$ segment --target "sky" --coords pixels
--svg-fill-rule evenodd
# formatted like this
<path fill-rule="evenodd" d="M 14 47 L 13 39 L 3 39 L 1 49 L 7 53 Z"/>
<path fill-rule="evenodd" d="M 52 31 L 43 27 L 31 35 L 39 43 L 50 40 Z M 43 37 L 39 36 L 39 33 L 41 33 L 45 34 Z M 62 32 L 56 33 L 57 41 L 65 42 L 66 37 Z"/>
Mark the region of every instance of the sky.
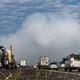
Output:
<path fill-rule="evenodd" d="M 48 56 L 52 59 L 54 60 L 54 59 L 58 60 L 72 53 L 80 53 L 80 8 L 80 0 L 44 0 L 0 0 L 0 44 L 5 46 L 8 49 L 11 44 L 13 47 L 13 54 L 15 55 L 15 59 L 17 60 L 26 59 L 28 63 L 37 63 L 38 61 L 38 57 L 43 56 Z"/>

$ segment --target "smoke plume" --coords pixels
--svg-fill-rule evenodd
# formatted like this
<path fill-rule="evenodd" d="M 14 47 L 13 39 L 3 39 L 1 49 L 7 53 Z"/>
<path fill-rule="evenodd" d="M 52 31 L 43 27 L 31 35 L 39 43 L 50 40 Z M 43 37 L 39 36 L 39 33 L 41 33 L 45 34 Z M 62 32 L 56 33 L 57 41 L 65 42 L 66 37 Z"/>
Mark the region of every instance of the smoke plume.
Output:
<path fill-rule="evenodd" d="M 25 21 L 22 25 L 22 26 L 15 34 L 7 36 L 8 37 L 3 37 L 1 40 L 1 44 L 7 47 L 9 47 L 12 43 L 13 47 L 13 54 L 14 54 L 16 59 L 18 60 L 22 59 L 26 59 L 28 62 L 33 63 L 37 62 L 39 56 L 44 56 L 42 55 L 48 56 L 54 59 L 58 59 L 57 60 L 73 52 L 76 53 L 80 52 L 80 36 L 79 38 L 80 34 L 80 25 L 76 17 L 75 16 L 77 15 L 65 14 L 66 13 L 62 14 L 58 14 L 46 13 L 48 14 L 42 13 L 44 14 L 39 13 L 35 13 L 28 17 L 27 18 Z"/>

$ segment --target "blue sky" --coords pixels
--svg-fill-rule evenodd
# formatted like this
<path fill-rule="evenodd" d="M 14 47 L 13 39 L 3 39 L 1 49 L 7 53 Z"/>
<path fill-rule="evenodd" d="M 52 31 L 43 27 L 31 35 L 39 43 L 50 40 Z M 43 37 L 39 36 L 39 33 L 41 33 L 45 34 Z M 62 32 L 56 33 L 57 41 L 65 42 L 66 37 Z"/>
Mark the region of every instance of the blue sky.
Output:
<path fill-rule="evenodd" d="M 55 59 L 59 59 L 73 52 L 76 53 L 80 52 L 80 16 L 80 0 L 44 0 L 0 0 L 0 44 L 1 44 L 8 48 L 12 43 L 13 47 L 13 53 L 14 53 L 17 60 L 24 59 L 24 58 L 28 60 L 32 63 L 36 62 L 38 57 L 44 55 L 52 57 L 53 57 L 54 55 Z"/>
<path fill-rule="evenodd" d="M 30 0 L 32 1 L 24 0 L 13 0 L 15 1 L 11 0 L 0 0 L 1 1 L 0 6 L 0 35 L 3 36 L 6 34 L 8 35 L 10 34 L 14 34 L 22 25 L 25 20 L 26 20 L 27 16 L 29 16 L 35 13 L 55 13 L 55 12 L 59 13 L 63 11 L 67 12 L 67 10 L 71 10 L 72 14 L 73 12 L 76 13 L 80 14 L 80 9 L 79 11 L 80 5 L 80 1 L 78 0 L 66 0 L 68 1 L 64 0 L 43 0 L 45 1 L 41 0 L 43 1 L 39 0 L 41 1 L 37 0 Z"/>

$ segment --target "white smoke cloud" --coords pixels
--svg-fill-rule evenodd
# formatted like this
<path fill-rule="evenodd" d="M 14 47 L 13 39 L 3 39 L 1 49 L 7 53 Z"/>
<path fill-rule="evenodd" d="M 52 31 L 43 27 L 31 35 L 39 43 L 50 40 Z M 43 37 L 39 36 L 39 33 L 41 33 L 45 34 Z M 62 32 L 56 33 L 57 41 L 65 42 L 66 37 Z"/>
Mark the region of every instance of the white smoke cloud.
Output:
<path fill-rule="evenodd" d="M 17 59 L 23 58 L 28 60 L 28 62 L 35 62 L 35 61 L 37 62 L 38 57 L 43 55 L 47 55 L 51 57 L 51 56 L 55 56 L 56 59 L 61 58 L 70 52 L 79 52 L 80 42 L 79 38 L 80 34 L 80 29 L 79 25 L 80 26 L 78 22 L 77 23 L 77 19 L 75 19 L 75 15 L 65 14 L 59 15 L 61 14 L 53 14 L 47 13 L 49 14 L 43 14 L 38 13 L 34 14 L 28 17 L 26 21 L 23 24 L 21 28 L 21 29 L 18 30 L 15 34 L 7 36 L 6 38 L 2 38 L 1 40 L 1 44 L 7 46 L 5 47 L 9 47 L 12 43 L 13 47 L 13 52 L 15 55 Z"/>

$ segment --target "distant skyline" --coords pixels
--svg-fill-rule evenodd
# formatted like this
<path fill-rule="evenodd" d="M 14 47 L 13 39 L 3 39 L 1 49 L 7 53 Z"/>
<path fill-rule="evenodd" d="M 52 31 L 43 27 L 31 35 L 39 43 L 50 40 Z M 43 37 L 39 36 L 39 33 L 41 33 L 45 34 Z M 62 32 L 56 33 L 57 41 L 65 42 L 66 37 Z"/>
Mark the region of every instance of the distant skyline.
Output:
<path fill-rule="evenodd" d="M 18 60 L 24 58 L 30 62 L 33 63 L 37 60 L 39 56 L 48 55 L 46 56 L 54 57 L 55 55 L 55 59 L 58 59 L 63 57 L 70 53 L 74 52 L 75 53 L 79 53 L 80 51 L 80 14 L 80 0 L 44 0 L 0 0 L 0 44 L 6 46 L 4 47 L 9 47 L 12 43 L 13 47 L 13 52 Z"/>

